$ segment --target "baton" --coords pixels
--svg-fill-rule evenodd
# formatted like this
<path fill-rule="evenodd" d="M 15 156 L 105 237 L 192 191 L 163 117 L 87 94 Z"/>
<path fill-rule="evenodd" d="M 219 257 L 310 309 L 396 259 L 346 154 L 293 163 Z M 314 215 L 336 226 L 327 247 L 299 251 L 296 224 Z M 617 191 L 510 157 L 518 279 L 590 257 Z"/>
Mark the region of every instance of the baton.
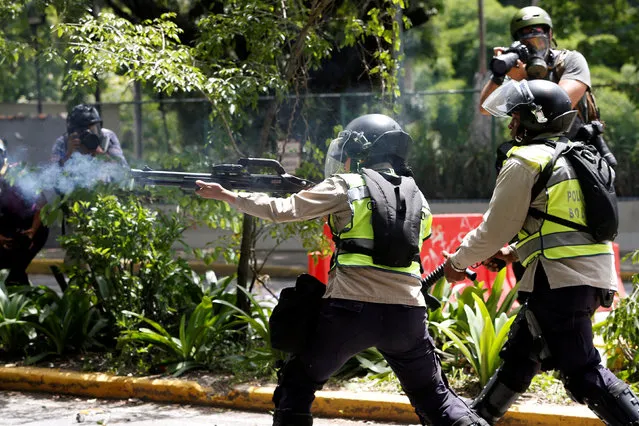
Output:
<path fill-rule="evenodd" d="M 426 300 L 426 303 L 429 309 L 435 310 L 441 307 L 441 302 L 436 298 L 428 292 L 428 289 L 437 283 L 444 275 L 444 271 L 445 261 L 439 265 L 430 273 L 422 280 L 422 287 L 421 291 L 424 296 Z M 465 272 L 467 277 L 471 280 L 474 281 L 478 275 L 473 271 L 467 268 Z"/>
<path fill-rule="evenodd" d="M 422 292 L 428 289 L 438 282 L 444 275 L 444 271 L 445 261 L 439 265 L 429 274 L 422 280 Z M 467 278 L 474 282 L 477 276 L 476 272 L 472 271 L 471 269 L 467 268 L 465 272 Z"/>

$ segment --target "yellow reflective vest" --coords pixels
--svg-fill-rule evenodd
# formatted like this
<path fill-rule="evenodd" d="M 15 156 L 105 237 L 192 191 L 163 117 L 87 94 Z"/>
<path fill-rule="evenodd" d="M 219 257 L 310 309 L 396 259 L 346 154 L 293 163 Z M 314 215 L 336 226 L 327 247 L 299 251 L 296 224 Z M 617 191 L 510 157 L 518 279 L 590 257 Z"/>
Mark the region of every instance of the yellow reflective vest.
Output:
<path fill-rule="evenodd" d="M 352 174 L 338 174 L 348 184 L 348 201 L 351 208 L 351 222 L 343 229 L 336 229 L 333 215 L 329 216 L 328 223 L 334 236 L 338 237 L 342 241 L 351 241 L 362 247 L 373 250 L 374 237 L 372 221 L 371 197 L 362 175 Z M 393 267 L 375 264 L 369 255 L 344 251 L 337 248 L 331 268 L 338 266 L 349 267 L 370 267 L 398 273 L 407 274 L 421 278 L 421 269 L 418 260 L 414 261 L 407 267 Z M 422 210 L 421 226 L 419 239 L 420 243 L 431 235 L 432 216 L 427 203 L 423 203 Z M 387 249 L 392 250 L 392 246 Z"/>
<path fill-rule="evenodd" d="M 551 260 L 613 254 L 613 248 L 610 242 L 597 243 L 589 233 L 581 231 L 544 219 L 538 232 L 530 233 L 524 229 L 520 230 L 516 247 L 521 263 L 526 266 L 540 255 Z M 566 161 L 557 161 L 550 178 L 544 189 L 547 196 L 545 208 L 546 213 L 586 226 L 585 207 L 581 188 L 574 171 Z M 507 153 L 508 157 L 514 156 L 537 168 L 540 172 L 552 158 L 552 153 L 539 144 L 534 145 L 515 146 Z"/>

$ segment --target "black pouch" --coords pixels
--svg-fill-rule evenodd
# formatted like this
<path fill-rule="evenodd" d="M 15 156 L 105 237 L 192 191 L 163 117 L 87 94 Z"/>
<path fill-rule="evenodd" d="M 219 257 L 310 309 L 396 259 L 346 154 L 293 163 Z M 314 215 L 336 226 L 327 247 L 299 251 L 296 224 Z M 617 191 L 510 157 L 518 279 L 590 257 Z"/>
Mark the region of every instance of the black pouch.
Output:
<path fill-rule="evenodd" d="M 611 307 L 614 301 L 615 291 L 613 290 L 599 289 L 600 302 L 602 307 L 607 308 Z"/>
<path fill-rule="evenodd" d="M 302 274 L 297 277 L 296 286 L 285 288 L 281 291 L 278 303 L 275 307 L 269 319 L 271 346 L 275 349 L 294 354 L 299 353 L 304 350 L 310 339 L 317 323 L 321 301 L 327 286 L 310 274 Z"/>

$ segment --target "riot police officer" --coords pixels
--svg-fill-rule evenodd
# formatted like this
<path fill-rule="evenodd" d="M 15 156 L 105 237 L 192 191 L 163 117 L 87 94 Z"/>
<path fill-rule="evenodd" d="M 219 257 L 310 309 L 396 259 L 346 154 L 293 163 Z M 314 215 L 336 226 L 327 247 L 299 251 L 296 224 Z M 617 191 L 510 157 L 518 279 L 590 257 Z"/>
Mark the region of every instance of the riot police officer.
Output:
<path fill-rule="evenodd" d="M 491 63 L 492 75 L 482 90 L 480 97 L 480 110 L 483 114 L 490 114 L 481 105 L 493 91 L 503 83 L 506 76 L 517 81 L 523 80 L 544 79 L 557 83 L 568 93 L 572 107 L 578 110 L 578 114 L 567 136 L 572 139 L 585 123 L 598 119 L 598 114 L 591 91 L 591 78 L 588 63 L 582 54 L 578 51 L 553 49 L 553 24 L 550 15 L 542 8 L 535 6 L 529 6 L 521 9 L 515 13 L 510 22 L 510 33 L 514 42 L 506 52 L 517 53 L 518 59 L 512 62 L 502 62 L 499 58 L 504 52 L 502 47 L 495 47 L 496 56 Z"/>
<path fill-rule="evenodd" d="M 368 114 L 351 121 L 329 146 L 325 167 L 326 179 L 312 188 L 285 198 L 274 198 L 258 193 L 233 193 L 214 183 L 197 182 L 200 196 L 225 201 L 245 213 L 279 222 L 307 220 L 327 216 L 336 246 L 327 288 L 322 302 L 317 325 L 312 334 L 309 345 L 288 359 L 280 371 L 278 384 L 273 399 L 275 405 L 274 426 L 312 425 L 311 406 L 316 391 L 351 357 L 368 348 L 375 347 L 382 353 L 397 376 L 423 424 L 446 426 L 486 425 L 449 387 L 441 370 L 434 343 L 426 328 L 427 310 L 421 287 L 419 252 L 423 240 L 430 235 L 431 216 L 428 204 L 414 181 L 405 160 L 412 140 L 393 118 L 379 114 Z"/>
<path fill-rule="evenodd" d="M 102 127 L 103 121 L 95 107 L 85 104 L 79 104 L 74 107 L 67 117 L 67 132 L 56 140 L 52 149 L 52 156 L 51 161 L 62 165 L 76 152 L 85 155 L 99 156 L 118 162 L 126 167 L 127 163 L 117 136 L 113 131 Z"/>
<path fill-rule="evenodd" d="M 549 212 L 566 220 L 571 220 L 570 211 L 584 208 L 582 197 L 566 196 L 581 191 L 575 172 L 565 158 L 559 157 L 545 186 L 533 198 L 533 187 L 545 165 L 551 161 L 554 151 L 551 145 L 567 132 L 576 114 L 567 93 L 557 84 L 544 80 L 506 82 L 485 101 L 483 107 L 494 116 L 512 118 L 509 126 L 514 146 L 509 152 L 499 173 L 489 208 L 481 225 L 466 235 L 458 251 L 447 258 L 444 272 L 450 282 L 464 279 L 463 268 L 485 259 L 485 263 L 494 264 L 495 258 L 511 262 L 519 260 L 526 268 L 520 282 L 520 293 L 525 301 L 511 329 L 508 340 L 501 354 L 503 363 L 472 405 L 489 423 L 495 423 L 528 387 L 536 374 L 542 370 L 558 370 L 567 391 L 575 401 L 585 404 L 608 425 L 639 425 L 639 401 L 627 385 L 601 364 L 600 355 L 593 345 L 592 316 L 598 307 L 607 301 L 617 285 L 612 246 L 610 242 L 598 242 L 589 234 L 555 222 L 536 218 L 529 209 Z M 504 247 L 513 235 L 517 235 L 517 242 Z"/>

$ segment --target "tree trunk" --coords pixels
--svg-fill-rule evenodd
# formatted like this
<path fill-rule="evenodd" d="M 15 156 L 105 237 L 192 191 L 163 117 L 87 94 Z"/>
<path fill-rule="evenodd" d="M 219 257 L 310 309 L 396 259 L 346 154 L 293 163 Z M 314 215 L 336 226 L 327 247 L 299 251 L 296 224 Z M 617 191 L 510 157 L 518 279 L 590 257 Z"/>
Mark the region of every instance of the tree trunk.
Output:
<path fill-rule="evenodd" d="M 255 226 L 255 218 L 244 213 L 243 220 L 242 235 L 239 260 L 237 272 L 237 284 L 244 289 L 248 290 L 248 283 L 250 279 L 250 263 L 251 253 L 254 243 L 253 239 Z M 250 308 L 249 301 L 246 295 L 240 291 L 237 291 L 237 297 L 236 306 L 244 311 L 248 313 Z"/>

